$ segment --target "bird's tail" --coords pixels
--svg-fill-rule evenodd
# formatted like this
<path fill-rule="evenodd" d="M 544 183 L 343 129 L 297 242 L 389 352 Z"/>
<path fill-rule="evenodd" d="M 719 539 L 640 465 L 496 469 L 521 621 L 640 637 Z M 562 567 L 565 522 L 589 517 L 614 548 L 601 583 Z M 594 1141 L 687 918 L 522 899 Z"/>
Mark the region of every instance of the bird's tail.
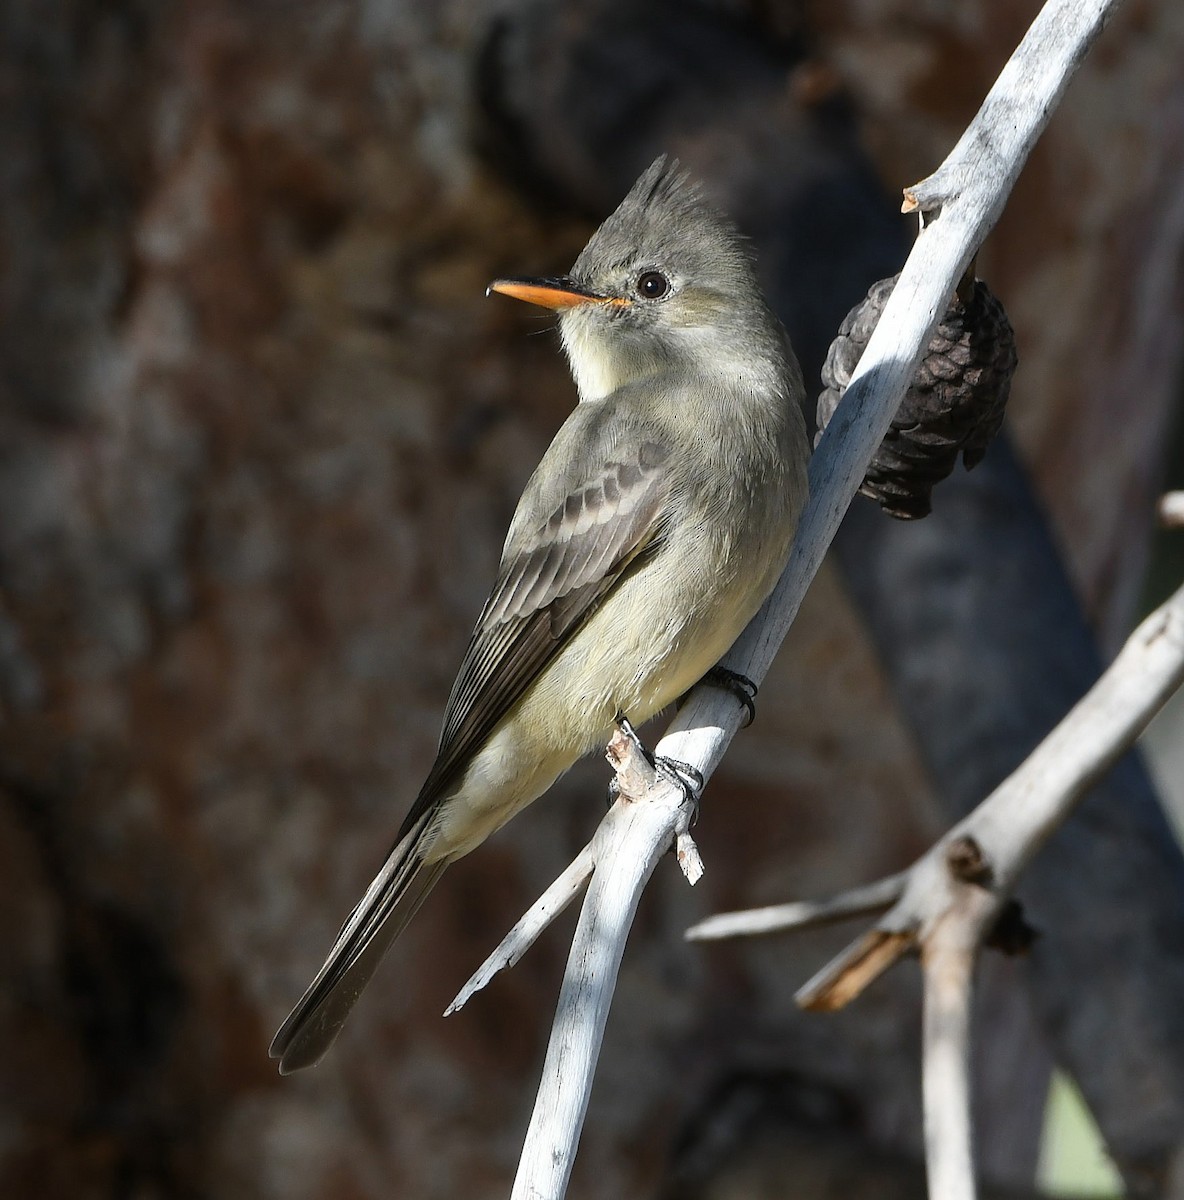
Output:
<path fill-rule="evenodd" d="M 270 1057 L 280 1059 L 280 1074 L 287 1074 L 316 1064 L 330 1048 L 353 1007 L 392 942 L 405 927 L 446 868 L 446 862 L 424 863 L 420 849 L 430 814 L 425 812 L 396 844 L 372 883 L 344 924 L 322 968 L 276 1034 L 269 1049 Z"/>

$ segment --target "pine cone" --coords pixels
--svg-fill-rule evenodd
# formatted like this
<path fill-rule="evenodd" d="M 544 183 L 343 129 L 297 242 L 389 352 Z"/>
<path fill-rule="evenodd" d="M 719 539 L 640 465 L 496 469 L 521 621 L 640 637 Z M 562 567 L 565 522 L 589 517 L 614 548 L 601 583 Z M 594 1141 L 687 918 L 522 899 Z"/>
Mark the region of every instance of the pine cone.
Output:
<path fill-rule="evenodd" d="M 886 436 L 871 462 L 860 491 L 879 502 L 886 513 L 901 519 L 917 519 L 931 512 L 931 488 L 952 472 L 960 451 L 967 470 L 978 464 L 1000 427 L 1017 359 L 1014 334 L 1001 303 L 980 279 L 960 289 L 935 334 Z M 899 276 L 874 283 L 865 299 L 848 313 L 831 345 L 821 374 L 824 387 L 817 404 L 818 438 L 832 416 Z"/>

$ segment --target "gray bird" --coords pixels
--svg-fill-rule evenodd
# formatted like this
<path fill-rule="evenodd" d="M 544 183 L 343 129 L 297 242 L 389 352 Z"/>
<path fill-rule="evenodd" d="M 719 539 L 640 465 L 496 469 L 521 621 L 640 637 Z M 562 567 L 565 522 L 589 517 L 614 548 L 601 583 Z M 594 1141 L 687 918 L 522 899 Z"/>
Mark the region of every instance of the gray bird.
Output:
<path fill-rule="evenodd" d="M 760 293 L 748 247 L 729 221 L 710 207 L 674 163 L 659 157 L 592 237 L 566 278 L 497 280 L 489 289 L 558 311 L 562 340 L 580 396 L 527 485 L 506 538 L 495 583 L 477 623 L 447 705 L 438 755 L 381 869 L 344 925 L 317 976 L 276 1035 L 270 1049 L 284 1074 L 315 1064 L 327 1051 L 383 955 L 450 863 L 468 853 L 543 792 L 584 753 L 608 740 L 618 712 L 640 724 L 691 688 L 723 655 L 766 598 L 783 568 L 807 490 L 808 444 L 801 412 L 803 381 L 785 332 Z"/>

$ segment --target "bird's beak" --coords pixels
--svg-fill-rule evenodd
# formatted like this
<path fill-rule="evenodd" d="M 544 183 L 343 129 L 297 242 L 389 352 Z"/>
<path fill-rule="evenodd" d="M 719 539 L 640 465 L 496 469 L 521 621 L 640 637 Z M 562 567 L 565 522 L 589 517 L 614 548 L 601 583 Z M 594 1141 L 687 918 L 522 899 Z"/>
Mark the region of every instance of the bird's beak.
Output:
<path fill-rule="evenodd" d="M 563 310 L 587 304 L 601 304 L 611 302 L 611 298 L 589 291 L 568 277 L 558 278 L 510 278 L 494 280 L 487 289 L 487 295 L 496 292 L 530 303 L 554 310 Z"/>

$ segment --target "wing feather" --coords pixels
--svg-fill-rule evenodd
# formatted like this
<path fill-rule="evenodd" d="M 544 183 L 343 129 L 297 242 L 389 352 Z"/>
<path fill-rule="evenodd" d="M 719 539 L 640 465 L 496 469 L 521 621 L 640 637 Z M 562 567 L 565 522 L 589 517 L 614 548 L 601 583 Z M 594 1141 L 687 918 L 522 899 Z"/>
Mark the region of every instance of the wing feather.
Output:
<path fill-rule="evenodd" d="M 576 631 L 640 555 L 652 552 L 659 538 L 669 487 L 666 447 L 647 441 L 633 452 L 618 452 L 595 473 L 573 486 L 534 531 L 508 545 L 496 581 L 470 641 L 448 704 L 437 759 L 401 830 L 400 838 L 456 779 L 471 756 L 568 639 Z"/>

